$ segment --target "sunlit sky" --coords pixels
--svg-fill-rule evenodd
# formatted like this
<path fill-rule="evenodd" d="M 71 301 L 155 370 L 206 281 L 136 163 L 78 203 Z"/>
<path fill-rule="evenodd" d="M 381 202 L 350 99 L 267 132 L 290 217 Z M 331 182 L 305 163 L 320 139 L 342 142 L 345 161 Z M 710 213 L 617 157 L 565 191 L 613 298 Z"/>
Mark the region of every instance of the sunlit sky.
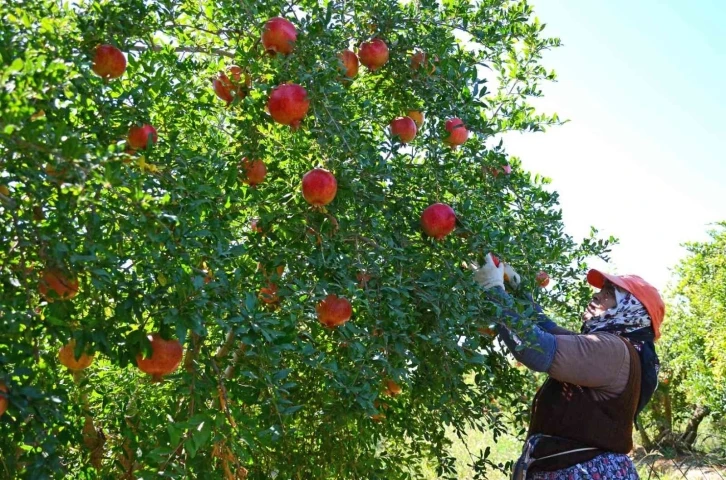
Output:
<path fill-rule="evenodd" d="M 726 30 L 722 21 L 726 14 L 726 3 L 722 0 L 586 0 L 530 0 L 540 21 L 547 24 L 545 34 L 562 38 L 564 46 L 545 55 L 544 65 L 557 71 L 558 83 L 544 85 L 545 98 L 534 103 L 541 111 L 554 112 L 571 122 L 543 133 L 509 134 L 504 137 L 508 153 L 521 158 L 524 168 L 552 178 L 551 188 L 559 192 L 567 232 L 579 239 L 588 234 L 591 224 L 600 230 L 601 236 L 617 236 L 621 242 L 613 250 L 611 264 L 603 267 L 612 273 L 636 273 L 660 289 L 666 286 L 671 277 L 670 269 L 686 254 L 680 243 L 706 239 L 710 223 L 726 219 L 726 154 Z"/>

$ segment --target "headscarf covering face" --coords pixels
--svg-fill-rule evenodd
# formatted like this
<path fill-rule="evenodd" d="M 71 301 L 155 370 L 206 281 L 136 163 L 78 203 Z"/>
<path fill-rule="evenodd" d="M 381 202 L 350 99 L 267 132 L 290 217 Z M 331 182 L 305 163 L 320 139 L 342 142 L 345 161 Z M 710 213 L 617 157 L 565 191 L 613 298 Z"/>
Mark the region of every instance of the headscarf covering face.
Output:
<path fill-rule="evenodd" d="M 616 305 L 605 312 L 602 315 L 593 317 L 582 324 L 582 333 L 591 333 L 601 331 L 605 331 L 616 334 L 621 334 L 628 333 L 651 326 L 651 318 L 647 310 L 640 301 L 630 293 L 615 286 L 613 286 L 616 298 Z"/>

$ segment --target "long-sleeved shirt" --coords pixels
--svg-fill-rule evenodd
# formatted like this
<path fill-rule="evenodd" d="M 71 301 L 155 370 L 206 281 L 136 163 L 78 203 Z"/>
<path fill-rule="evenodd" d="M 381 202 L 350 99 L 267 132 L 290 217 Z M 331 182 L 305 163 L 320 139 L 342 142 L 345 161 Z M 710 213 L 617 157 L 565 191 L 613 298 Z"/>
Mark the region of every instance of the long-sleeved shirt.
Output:
<path fill-rule="evenodd" d="M 546 372 L 549 376 L 559 381 L 586 387 L 596 400 L 603 400 L 615 397 L 624 391 L 630 371 L 629 351 L 625 343 L 618 336 L 607 333 L 579 334 L 560 327 L 543 313 L 541 308 L 533 303 L 536 314 L 537 325 L 533 327 L 534 344 L 518 348 L 523 343 L 519 337 L 502 324 L 498 324 L 499 335 L 515 357 L 526 366 L 536 371 Z M 521 318 L 517 312 L 504 308 L 503 313 L 515 322 Z M 501 289 L 497 289 L 497 293 L 506 303 L 508 295 Z"/>

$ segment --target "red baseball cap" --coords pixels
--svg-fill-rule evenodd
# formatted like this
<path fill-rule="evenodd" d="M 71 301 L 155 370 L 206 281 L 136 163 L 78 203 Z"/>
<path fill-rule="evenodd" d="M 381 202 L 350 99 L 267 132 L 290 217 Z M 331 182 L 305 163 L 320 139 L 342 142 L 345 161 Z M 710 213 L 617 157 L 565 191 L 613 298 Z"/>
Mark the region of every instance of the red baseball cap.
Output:
<path fill-rule="evenodd" d="M 656 341 L 660 336 L 660 326 L 663 320 L 665 312 L 665 305 L 657 289 L 637 275 L 625 275 L 619 276 L 607 274 L 595 269 L 591 269 L 587 274 L 587 280 L 589 284 L 599 289 L 603 288 L 606 280 L 635 296 L 643 305 L 648 312 L 651 318 Z"/>

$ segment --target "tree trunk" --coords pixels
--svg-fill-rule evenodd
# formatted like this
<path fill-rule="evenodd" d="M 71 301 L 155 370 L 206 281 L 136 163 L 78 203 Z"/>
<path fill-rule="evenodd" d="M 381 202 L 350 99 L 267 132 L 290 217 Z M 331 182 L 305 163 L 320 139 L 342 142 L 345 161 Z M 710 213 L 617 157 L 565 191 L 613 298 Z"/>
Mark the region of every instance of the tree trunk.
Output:
<path fill-rule="evenodd" d="M 680 436 L 679 441 L 689 449 L 691 449 L 697 437 L 697 431 L 702 421 L 711 413 L 709 407 L 697 405 L 692 416 L 689 421 L 683 434 Z"/>
<path fill-rule="evenodd" d="M 647 433 L 644 426 L 641 425 L 638 431 L 640 436 L 643 448 L 648 452 L 652 451 L 654 447 L 654 445 Z"/>

